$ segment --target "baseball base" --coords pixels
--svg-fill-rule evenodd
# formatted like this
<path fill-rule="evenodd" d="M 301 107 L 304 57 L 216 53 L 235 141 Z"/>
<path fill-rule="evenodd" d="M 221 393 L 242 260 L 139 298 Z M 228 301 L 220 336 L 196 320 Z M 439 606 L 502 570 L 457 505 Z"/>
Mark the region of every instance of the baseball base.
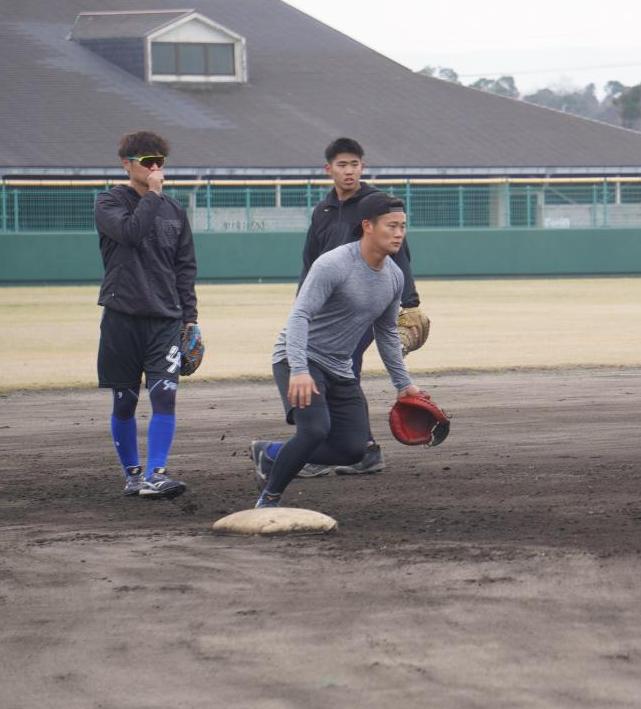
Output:
<path fill-rule="evenodd" d="M 307 509 L 281 507 L 277 508 L 264 508 L 244 510 L 228 515 L 216 521 L 212 527 L 213 531 L 220 534 L 265 535 L 288 534 L 321 534 L 334 531 L 338 525 L 336 520 L 325 514 Z"/>

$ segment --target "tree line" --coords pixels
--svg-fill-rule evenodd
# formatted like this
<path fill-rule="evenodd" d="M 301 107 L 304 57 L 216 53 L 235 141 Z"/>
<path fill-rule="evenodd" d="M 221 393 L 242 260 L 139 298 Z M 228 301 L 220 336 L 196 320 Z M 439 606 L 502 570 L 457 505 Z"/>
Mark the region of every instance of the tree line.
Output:
<path fill-rule="evenodd" d="M 469 87 L 543 106 L 576 115 L 641 131 L 641 84 L 627 86 L 616 80 L 608 81 L 604 87 L 604 97 L 600 100 L 596 94 L 596 85 L 592 82 L 581 88 L 543 88 L 531 94 L 521 95 L 513 76 L 502 76 L 496 79 L 481 78 L 467 86 Z M 457 73 L 452 68 L 426 66 L 417 73 L 463 85 Z"/>

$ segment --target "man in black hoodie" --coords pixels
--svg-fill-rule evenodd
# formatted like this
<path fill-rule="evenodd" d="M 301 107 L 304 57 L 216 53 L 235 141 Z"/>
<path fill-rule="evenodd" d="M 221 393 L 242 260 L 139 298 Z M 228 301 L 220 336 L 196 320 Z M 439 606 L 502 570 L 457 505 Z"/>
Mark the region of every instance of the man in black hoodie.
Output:
<path fill-rule="evenodd" d="M 354 231 L 359 224 L 358 215 L 358 203 L 366 196 L 378 190 L 359 180 L 363 171 L 363 147 L 355 140 L 343 137 L 335 140 L 325 150 L 325 171 L 334 180 L 334 186 L 325 199 L 314 209 L 303 252 L 303 267 L 299 282 L 299 289 L 311 266 L 318 256 L 343 244 L 359 240 L 361 234 Z M 405 240 L 402 249 L 392 257 L 404 274 L 404 286 L 401 301 L 401 308 L 416 308 L 420 303 L 410 265 L 410 253 Z M 350 474 L 373 473 L 383 470 L 384 462 L 380 447 L 375 441 L 370 430 L 368 447 L 365 456 L 360 462 L 350 466 L 339 466 L 335 468 L 337 474 Z M 364 335 L 352 356 L 354 375 L 360 380 L 363 354 L 373 341 L 374 335 L 370 328 Z M 331 467 L 307 464 L 299 474 L 300 477 L 312 477 L 329 474 Z"/>
<path fill-rule="evenodd" d="M 118 154 L 130 181 L 98 195 L 95 207 L 95 218 L 105 272 L 98 302 L 104 307 L 98 356 L 99 386 L 113 389 L 113 408 L 111 422 L 112 435 L 125 478 L 124 495 L 148 497 L 173 497 L 185 491 L 185 484 L 167 476 L 166 463 L 175 433 L 175 402 L 180 369 L 180 335 L 182 326 L 197 322 L 197 305 L 195 291 L 196 261 L 191 231 L 185 211 L 179 203 L 163 193 L 163 168 L 169 149 L 167 142 L 155 133 L 138 132 L 126 135 L 121 139 Z M 144 471 L 139 462 L 135 413 L 144 372 L 152 408 L 152 415 L 148 429 L 147 462 Z"/>

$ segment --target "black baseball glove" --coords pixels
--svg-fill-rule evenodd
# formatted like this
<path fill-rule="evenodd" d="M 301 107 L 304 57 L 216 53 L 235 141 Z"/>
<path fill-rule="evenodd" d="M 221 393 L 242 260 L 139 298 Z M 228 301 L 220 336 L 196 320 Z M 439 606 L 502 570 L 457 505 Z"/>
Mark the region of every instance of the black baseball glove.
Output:
<path fill-rule="evenodd" d="M 197 370 L 201 363 L 204 355 L 205 349 L 201 331 L 199 325 L 195 323 L 190 323 L 182 327 L 180 343 L 181 357 L 181 375 L 188 376 L 192 374 Z"/>

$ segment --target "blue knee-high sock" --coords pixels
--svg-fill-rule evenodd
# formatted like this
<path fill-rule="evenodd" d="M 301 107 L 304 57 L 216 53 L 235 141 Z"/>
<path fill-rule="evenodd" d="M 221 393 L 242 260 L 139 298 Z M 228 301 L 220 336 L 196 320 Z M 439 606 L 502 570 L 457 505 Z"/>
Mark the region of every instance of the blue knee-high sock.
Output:
<path fill-rule="evenodd" d="M 274 461 L 284 444 L 283 442 L 270 442 L 270 443 L 266 448 L 267 457 Z"/>
<path fill-rule="evenodd" d="M 147 464 L 145 472 L 145 477 L 150 477 L 155 468 L 165 468 L 175 433 L 176 419 L 175 414 L 159 414 L 153 413 L 149 424 L 148 433 Z"/>
<path fill-rule="evenodd" d="M 139 459 L 137 443 L 137 429 L 135 416 L 124 420 L 112 415 L 111 420 L 111 431 L 115 447 L 121 463 L 124 469 L 128 467 L 139 465 Z"/>

